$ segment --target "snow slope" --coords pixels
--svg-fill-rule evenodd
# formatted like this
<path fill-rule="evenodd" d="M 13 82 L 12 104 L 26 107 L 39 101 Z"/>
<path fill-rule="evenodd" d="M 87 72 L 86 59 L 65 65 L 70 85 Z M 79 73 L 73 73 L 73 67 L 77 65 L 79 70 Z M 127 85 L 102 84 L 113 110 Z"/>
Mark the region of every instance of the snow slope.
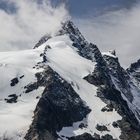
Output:
<path fill-rule="evenodd" d="M 6 137 L 11 137 L 15 140 L 16 140 L 20 139 L 20 135 L 24 135 L 26 132 L 30 124 L 31 124 L 33 112 L 35 108 L 38 101 L 35 97 L 42 93 L 44 88 L 42 87 L 41 87 L 37 90 L 30 93 L 31 94 L 26 94 L 24 93 L 25 91 L 24 87 L 30 83 L 36 81 L 35 74 L 37 72 L 42 70 L 33 69 L 37 62 L 41 61 L 41 59 L 39 56 L 42 51 L 43 50 L 39 50 L 35 49 L 37 50 L 30 50 L 14 52 L 0 52 L 0 104 L 0 139 L 4 135 L 8 136 Z M 15 93 L 18 97 L 19 95 L 17 103 L 9 104 L 11 103 L 6 103 L 5 98 L 8 98 L 9 94 L 10 95 Z M 16 77 L 18 77 L 19 81 L 20 82 L 16 85 L 12 87 L 10 86 L 11 80 L 12 79 Z M 24 76 L 21 80 L 19 77 L 23 76 L 24 74 Z"/>
<path fill-rule="evenodd" d="M 87 123 L 88 127 L 83 129 L 81 129 L 78 127 L 80 123 L 81 122 L 75 123 L 74 123 L 72 127 L 66 127 L 61 130 L 63 131 L 58 132 L 59 136 L 64 135 L 62 136 L 71 137 L 77 135 L 84 134 L 82 133 L 87 132 L 93 135 L 96 133 L 100 135 L 101 136 L 106 134 L 110 134 L 115 138 L 119 139 L 121 132 L 119 128 L 114 128 L 112 125 L 113 122 L 121 119 L 121 117 L 115 110 L 112 112 L 102 112 L 101 109 L 107 105 L 97 97 L 97 87 L 94 87 L 96 86 L 90 84 L 85 80 L 83 78 L 92 72 L 93 72 L 95 63 L 80 56 L 79 56 L 72 44 L 67 37 L 68 36 L 63 36 L 61 37 L 57 37 L 49 40 L 47 43 L 51 48 L 48 52 L 47 50 L 46 56 L 49 62 L 49 66 L 60 75 L 68 82 L 71 83 L 74 89 L 79 95 L 81 98 L 86 104 L 88 106 L 92 109 L 91 113 L 82 122 Z M 107 127 L 109 131 L 107 132 L 102 132 L 102 133 L 96 129 L 96 124 L 108 126 Z"/>
<path fill-rule="evenodd" d="M 111 134 L 115 138 L 119 139 L 121 132 L 120 128 L 114 128 L 112 125 L 113 122 L 121 119 L 121 117 L 115 110 L 112 112 L 102 112 L 101 109 L 107 105 L 101 100 L 101 99 L 97 97 L 97 87 L 88 83 L 88 82 L 82 78 L 93 72 L 95 63 L 80 56 L 77 51 L 75 47 L 72 46 L 72 43 L 67 35 L 63 35 L 61 36 L 57 36 L 50 39 L 45 43 L 36 49 L 23 51 L 13 52 L 6 52 L 0 53 L 0 79 L 4 79 L 0 81 L 0 137 L 5 134 L 10 137 L 14 137 L 15 140 L 23 139 L 24 136 L 31 123 L 32 119 L 33 112 L 35 108 L 38 101 L 35 97 L 42 94 L 44 87 L 40 87 L 39 89 L 34 91 L 27 94 L 24 93 L 25 91 L 24 87 L 30 83 L 36 81 L 35 74 L 36 73 L 43 70 L 42 68 L 38 69 L 32 69 L 37 63 L 42 61 L 40 54 L 44 52 L 46 46 L 50 45 L 50 49 L 46 51 L 47 62 L 43 65 L 48 65 L 68 82 L 72 85 L 73 89 L 78 93 L 81 98 L 85 103 L 92 110 L 89 114 L 82 122 L 86 123 L 89 127 L 80 130 L 78 126 L 79 122 L 74 123 L 72 127 L 64 127 L 60 132 L 56 132 L 60 135 L 69 136 L 67 137 L 78 135 L 87 132 L 93 135 L 95 132 L 101 136 L 105 134 Z M 19 95 L 18 102 L 14 104 L 10 104 L 6 103 L 4 99 L 11 94 L 15 94 Z M 22 76 L 23 75 L 25 76 L 21 79 L 19 79 L 19 83 L 13 87 L 10 86 L 10 82 L 13 78 Z M 109 131 L 105 131 L 101 133 L 101 132 L 96 129 L 96 124 L 108 126 L 107 127 Z"/>

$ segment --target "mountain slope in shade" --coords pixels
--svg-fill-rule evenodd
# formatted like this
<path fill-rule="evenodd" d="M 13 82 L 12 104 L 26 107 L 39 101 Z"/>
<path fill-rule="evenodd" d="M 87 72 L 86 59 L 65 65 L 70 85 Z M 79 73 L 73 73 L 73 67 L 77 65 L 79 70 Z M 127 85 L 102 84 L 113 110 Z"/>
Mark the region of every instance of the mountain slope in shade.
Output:
<path fill-rule="evenodd" d="M 140 83 L 139 85 L 140 81 L 140 59 L 136 62 L 131 64 L 131 65 L 127 70 L 127 71 L 131 76 L 139 88 L 140 88 Z"/>
<path fill-rule="evenodd" d="M 0 79 L 3 79 L 0 84 L 0 139 L 29 140 L 140 140 L 140 106 L 139 102 L 140 98 L 140 89 L 137 85 L 138 81 L 129 70 L 124 70 L 120 65 L 117 56 L 115 56 L 115 52 L 101 53 L 97 46 L 91 43 L 88 43 L 77 28 L 73 24 L 70 20 L 67 22 L 62 24 L 62 29 L 53 36 L 49 35 L 45 35 L 35 46 L 34 49 L 30 50 L 14 52 L 4 52 L 0 53 L 0 73 L 1 71 Z"/>

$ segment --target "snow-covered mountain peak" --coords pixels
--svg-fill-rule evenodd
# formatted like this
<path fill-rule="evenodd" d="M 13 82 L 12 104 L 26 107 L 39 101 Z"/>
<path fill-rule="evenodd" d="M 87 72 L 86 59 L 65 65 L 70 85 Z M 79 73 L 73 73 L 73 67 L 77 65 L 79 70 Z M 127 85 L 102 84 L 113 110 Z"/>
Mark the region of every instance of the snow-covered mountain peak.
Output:
<path fill-rule="evenodd" d="M 140 117 L 140 105 L 138 101 L 140 98 L 139 93 L 140 89 L 136 87 L 135 83 L 131 79 L 131 75 L 121 67 L 117 57 L 113 51 L 108 53 L 101 53 L 98 47 L 95 45 L 86 41 L 86 40 L 75 25 L 70 21 L 68 21 L 62 24 L 62 29 L 54 35 L 46 35 L 40 39 L 40 41 L 35 45 L 34 49 L 15 52 L 0 52 L 0 73 L 1 71 L 0 79 L 3 79 L 0 84 L 0 109 L 0 139 L 29 140 L 90 140 L 139 140 L 140 136 L 139 133 L 140 127 L 139 123 Z"/>

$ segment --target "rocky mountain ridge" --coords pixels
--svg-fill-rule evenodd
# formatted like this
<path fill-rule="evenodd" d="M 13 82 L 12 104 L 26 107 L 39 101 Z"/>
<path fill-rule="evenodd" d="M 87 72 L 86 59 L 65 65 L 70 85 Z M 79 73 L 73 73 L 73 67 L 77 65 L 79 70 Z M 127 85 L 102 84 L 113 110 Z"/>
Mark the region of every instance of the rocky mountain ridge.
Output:
<path fill-rule="evenodd" d="M 34 109 L 33 119 L 30 118 L 30 120 L 23 135 L 19 135 L 17 131 L 16 134 L 13 138 L 12 134 L 6 134 L 6 138 L 18 140 L 22 139 L 29 140 L 140 140 L 140 107 L 139 98 L 140 100 L 139 74 L 138 69 L 140 68 L 139 61 L 135 64 L 132 64 L 129 69 L 125 70 L 121 67 L 115 52 L 101 53 L 97 46 L 86 41 L 86 40 L 75 25 L 70 20 L 65 23 L 62 23 L 62 28 L 55 36 L 45 35 L 35 46 L 33 50 L 35 59 L 37 57 L 36 61 L 34 62 L 30 71 L 32 71 L 33 75 L 32 81 L 24 84 L 24 87 L 20 82 L 23 78 L 23 81 L 29 73 L 21 72 L 25 74 L 20 81 L 18 77 L 13 87 L 16 89 L 21 84 L 21 89 L 23 89 L 23 93 L 16 96 L 17 98 L 15 103 L 14 101 L 11 105 L 20 103 L 19 99 L 25 96 L 32 98 L 34 96 L 33 100 L 36 100 L 32 112 Z M 32 51 L 27 58 L 31 58 Z M 4 139 L 1 133 L 0 139 Z"/>

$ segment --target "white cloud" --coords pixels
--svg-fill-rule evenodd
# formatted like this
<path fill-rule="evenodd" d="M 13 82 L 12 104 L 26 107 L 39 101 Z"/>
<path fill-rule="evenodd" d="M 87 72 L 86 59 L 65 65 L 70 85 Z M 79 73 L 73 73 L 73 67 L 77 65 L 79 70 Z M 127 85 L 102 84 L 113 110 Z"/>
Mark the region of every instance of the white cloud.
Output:
<path fill-rule="evenodd" d="M 52 33 L 56 31 L 60 26 L 60 22 L 61 22 L 69 18 L 68 13 L 63 4 L 56 8 L 52 7 L 49 3 L 49 0 L 44 0 L 44 2 L 40 5 L 35 2 L 35 0 L 5 0 L 6 2 L 13 3 L 17 8 L 17 12 L 15 13 L 10 14 L 5 12 L 4 10 L 0 9 L 0 51 L 23 49 L 32 48 L 43 35 L 47 33 Z"/>
<path fill-rule="evenodd" d="M 82 32 L 86 37 L 89 41 L 94 42 L 102 51 L 106 51 L 114 49 L 116 49 L 118 55 L 123 66 L 126 67 L 131 63 L 135 61 L 140 58 L 140 6 L 138 3 L 137 6 L 136 6 L 130 10 L 124 9 L 118 11 L 112 12 L 108 12 L 108 13 L 101 16 L 92 18 L 92 17 L 85 19 L 75 19 L 75 22 Z"/>
<path fill-rule="evenodd" d="M 60 5 L 59 7 L 55 8 L 50 5 L 48 0 L 42 0 L 45 2 L 41 5 L 39 5 L 33 0 L 3 0 L 14 4 L 18 8 L 16 13 L 10 14 L 1 9 L 0 12 L 0 51 L 23 49 L 32 48 L 35 44 L 44 34 L 49 33 L 53 33 L 60 27 L 60 23 L 70 17 L 67 10 L 66 10 L 64 5 Z M 97 44 L 102 51 L 107 51 L 111 49 L 116 49 L 118 55 L 123 66 L 126 67 L 132 62 L 138 59 L 140 55 L 140 38 L 139 40 L 140 34 L 140 6 L 139 4 L 130 10 L 125 9 L 113 12 L 109 12 L 101 16 L 95 17 L 90 17 L 86 19 L 74 19 L 76 24 L 88 40 L 92 42 Z"/>

